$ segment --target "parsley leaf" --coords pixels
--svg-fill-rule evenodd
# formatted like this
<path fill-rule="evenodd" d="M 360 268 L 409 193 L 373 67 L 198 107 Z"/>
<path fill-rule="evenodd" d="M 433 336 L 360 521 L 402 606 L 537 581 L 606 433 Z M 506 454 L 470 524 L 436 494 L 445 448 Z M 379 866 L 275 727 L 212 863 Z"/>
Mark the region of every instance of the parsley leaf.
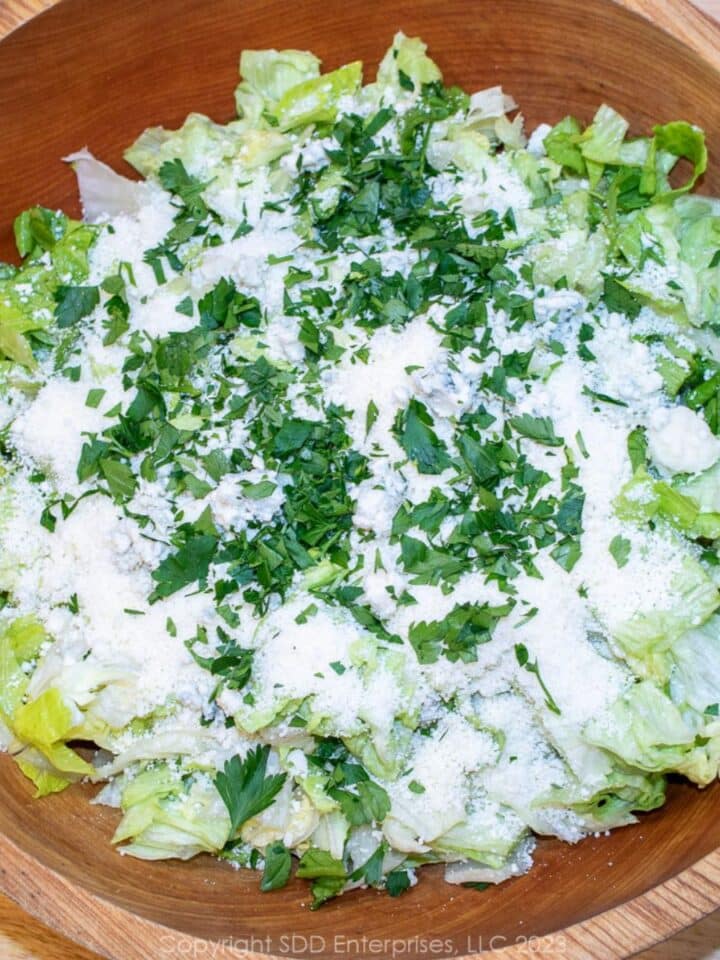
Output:
<path fill-rule="evenodd" d="M 188 173 L 181 159 L 177 158 L 163 162 L 158 171 L 158 177 L 164 189 L 178 196 L 181 201 L 187 206 L 191 206 L 200 200 L 202 192 L 207 185 Z"/>
<path fill-rule="evenodd" d="M 243 495 L 249 499 L 256 500 L 265 499 L 273 493 L 277 486 L 277 484 L 269 480 L 262 480 L 255 483 L 247 482 L 242 482 Z"/>
<path fill-rule="evenodd" d="M 451 579 L 456 578 L 466 569 L 466 561 L 461 557 L 457 557 L 446 551 L 427 546 L 424 542 L 408 535 L 403 535 L 401 539 L 401 560 L 406 571 L 414 575 L 413 584 L 436 583 L 441 579 Z"/>
<path fill-rule="evenodd" d="M 386 816 L 390 808 L 390 802 L 387 792 L 378 784 L 371 780 L 364 767 L 351 756 L 345 746 L 340 741 L 329 738 L 318 742 L 315 752 L 309 758 L 309 762 L 315 767 L 320 768 L 329 781 L 327 789 L 328 795 L 339 804 L 344 815 L 352 826 L 359 826 L 368 823 L 380 823 Z"/>
<path fill-rule="evenodd" d="M 585 499 L 585 494 L 574 483 L 561 502 L 556 517 L 556 524 L 559 531 L 568 535 L 579 535 L 582 531 L 582 516 Z"/>
<path fill-rule="evenodd" d="M 72 326 L 82 319 L 90 314 L 99 303 L 99 290 L 97 286 L 75 286 L 59 285 L 54 294 L 55 304 L 55 317 L 59 328 L 67 328 Z"/>
<path fill-rule="evenodd" d="M 178 303 L 175 309 L 177 313 L 189 317 L 193 317 L 194 305 L 191 296 L 186 296 Z"/>
<path fill-rule="evenodd" d="M 282 456 L 302 448 L 309 439 L 315 425 L 313 421 L 308 420 L 288 418 L 282 424 L 274 439 L 273 452 L 277 455 Z"/>
<path fill-rule="evenodd" d="M 365 437 L 369 434 L 378 417 L 379 413 L 378 407 L 372 399 L 368 403 L 366 412 L 365 429 Z"/>
<path fill-rule="evenodd" d="M 510 426 L 518 433 L 523 436 L 542 444 L 555 447 L 563 445 L 563 440 L 555 435 L 553 422 L 549 417 L 536 417 L 529 414 L 523 414 L 509 419 Z"/>
<path fill-rule="evenodd" d="M 484 486 L 490 481 L 498 479 L 503 471 L 501 463 L 504 451 L 503 445 L 492 443 L 483 444 L 474 432 L 469 429 L 456 435 L 456 443 L 463 460 L 472 474 L 476 482 Z"/>
<path fill-rule="evenodd" d="M 83 444 L 80 457 L 77 468 L 77 475 L 78 479 L 81 483 L 86 481 L 98 472 L 100 461 L 108 451 L 108 444 L 92 435 L 91 438 Z"/>
<path fill-rule="evenodd" d="M 464 603 L 456 606 L 443 620 L 413 623 L 409 630 L 409 639 L 420 664 L 436 663 L 441 655 L 451 662 L 474 662 L 477 658 L 476 647 L 487 642 L 492 638 L 492 631 L 500 618 L 510 612 L 511 606 L 493 607 L 486 603 L 482 604 Z"/>
<path fill-rule="evenodd" d="M 545 704 L 554 714 L 561 715 L 561 711 L 554 700 L 543 680 L 540 674 L 539 668 L 536 660 L 532 661 L 529 658 L 529 652 L 524 644 L 519 643 L 515 645 L 515 652 L 517 661 L 520 667 L 535 675 L 545 697 Z"/>
<path fill-rule="evenodd" d="M 90 408 L 97 409 L 102 401 L 103 397 L 105 396 L 106 390 L 103 388 L 91 388 L 88 392 L 85 403 L 86 406 Z"/>
<path fill-rule="evenodd" d="M 206 329 L 211 330 L 220 328 L 225 331 L 231 331 L 243 326 L 255 329 L 260 326 L 262 319 L 262 311 L 258 300 L 238 291 L 234 281 L 221 278 L 214 288 L 202 297 L 198 304 L 201 326 Z M 192 312 L 192 300 L 190 306 Z"/>
<path fill-rule="evenodd" d="M 316 909 L 329 899 L 341 893 L 348 879 L 344 863 L 332 857 L 329 852 L 316 848 L 311 848 L 302 855 L 298 865 L 297 874 L 299 878 L 316 880 L 312 885 L 313 901 L 311 909 Z"/>
<path fill-rule="evenodd" d="M 707 363 L 698 364 L 697 376 L 699 380 L 683 397 L 684 402 L 687 406 L 696 411 L 702 409 L 705 419 L 714 435 L 720 435 L 720 373 L 715 366 Z"/>
<path fill-rule="evenodd" d="M 178 158 L 163 162 L 158 172 L 158 177 L 164 188 L 176 196 L 180 202 L 173 226 L 161 243 L 145 252 L 144 259 L 152 268 L 158 285 L 163 284 L 167 281 L 162 261 L 164 257 L 170 267 L 178 272 L 182 270 L 183 264 L 177 253 L 180 246 L 193 237 L 208 233 L 205 220 L 217 221 L 217 215 L 208 208 L 202 196 L 202 192 L 207 185 L 188 173 L 182 161 Z"/>
<path fill-rule="evenodd" d="M 297 877 L 305 879 L 311 878 L 328 877 L 344 878 L 346 874 L 345 867 L 341 860 L 334 859 L 328 851 L 312 847 L 301 856 L 298 866 Z"/>
<path fill-rule="evenodd" d="M 238 755 L 225 762 L 224 770 L 217 773 L 214 783 L 229 812 L 231 822 L 230 837 L 234 835 L 240 826 L 249 819 L 259 814 L 269 806 L 284 785 L 287 774 L 277 774 L 267 777 L 265 773 L 270 749 L 266 744 L 250 750 L 243 761 Z"/>
<path fill-rule="evenodd" d="M 619 568 L 624 567 L 628 562 L 631 551 L 631 542 L 620 534 L 618 534 L 610 541 L 609 550 Z"/>
<path fill-rule="evenodd" d="M 268 892 L 285 886 L 290 876 L 292 864 L 291 854 L 282 841 L 277 841 L 268 845 L 265 850 L 265 864 L 260 887 L 261 892 Z"/>
<path fill-rule="evenodd" d="M 433 420 L 423 403 L 413 398 L 405 411 L 399 411 L 393 429 L 398 441 L 409 457 L 416 465 L 419 472 L 423 474 L 438 474 L 452 464 L 444 443 L 438 437 L 432 428 Z"/>
<path fill-rule="evenodd" d="M 207 670 L 212 674 L 223 678 L 226 687 L 233 690 L 240 690 L 244 688 L 251 678 L 254 655 L 254 650 L 247 648 L 242 648 L 223 631 L 218 627 L 218 632 L 224 641 L 218 648 L 214 657 L 205 657 L 197 653 L 194 649 L 194 644 L 200 641 L 207 642 L 207 638 L 201 633 L 185 644 L 198 665 Z"/>
<path fill-rule="evenodd" d="M 595 391 L 585 385 L 582 389 L 582 394 L 589 397 L 594 400 L 621 407 L 626 407 L 629 405 L 624 401 L 620 400 L 603 393 Z"/>
<path fill-rule="evenodd" d="M 326 877 L 322 877 L 314 882 L 311 888 L 313 896 L 313 901 L 311 905 L 311 910 L 316 910 L 326 901 L 342 893 L 346 883 L 346 878 Z"/>
<path fill-rule="evenodd" d="M 410 888 L 411 884 L 409 873 L 405 870 L 395 868 L 387 874 L 385 880 L 385 888 L 387 892 L 391 897 L 395 897 L 399 896 Z"/>
<path fill-rule="evenodd" d="M 129 330 L 129 305 L 122 295 L 114 295 L 106 302 L 105 306 L 108 316 L 108 318 L 104 325 L 107 332 L 103 340 L 103 346 L 109 346 L 117 342 L 120 337 Z"/>
<path fill-rule="evenodd" d="M 123 502 L 133 496 L 137 487 L 137 481 L 130 467 L 121 461 L 103 457 L 99 462 L 100 471 L 107 482 L 111 495 L 116 502 Z"/>
<path fill-rule="evenodd" d="M 635 319 L 640 312 L 642 305 L 639 299 L 619 281 L 611 276 L 605 276 L 603 286 L 603 299 L 608 311 L 625 314 L 631 320 Z"/>
<path fill-rule="evenodd" d="M 647 460 L 647 454 L 648 442 L 644 428 L 639 427 L 628 433 L 627 444 L 627 449 L 631 464 L 633 473 L 640 467 L 645 467 Z"/>
<path fill-rule="evenodd" d="M 351 874 L 350 879 L 354 881 L 362 881 L 371 886 L 377 887 L 381 883 L 383 876 L 382 868 L 384 859 L 388 849 L 387 843 L 383 841 L 378 846 L 365 863 L 356 868 Z"/>
<path fill-rule="evenodd" d="M 173 554 L 169 555 L 152 573 L 152 578 L 157 584 L 150 598 L 151 602 L 168 597 L 183 587 L 198 581 L 203 581 L 208 577 L 209 568 L 218 546 L 218 537 L 208 534 L 191 534 L 184 544 Z"/>
<path fill-rule="evenodd" d="M 550 552 L 550 556 L 564 569 L 568 572 L 571 571 L 581 556 L 581 548 L 578 540 L 572 537 L 566 537 L 557 544 Z"/>
<path fill-rule="evenodd" d="M 329 787 L 328 794 L 339 803 L 345 817 L 352 826 L 358 826 L 370 823 L 382 823 L 390 809 L 390 802 L 387 792 L 380 785 L 369 779 L 365 779 L 357 782 L 348 787 Z"/>

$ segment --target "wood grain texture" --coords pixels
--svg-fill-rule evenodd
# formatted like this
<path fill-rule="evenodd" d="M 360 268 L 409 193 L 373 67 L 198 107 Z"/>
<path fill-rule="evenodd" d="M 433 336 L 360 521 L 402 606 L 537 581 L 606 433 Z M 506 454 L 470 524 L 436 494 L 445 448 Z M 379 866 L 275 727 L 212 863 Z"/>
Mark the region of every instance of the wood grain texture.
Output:
<path fill-rule="evenodd" d="M 692 5 L 684 0 L 621 0 L 624 6 L 636 12 L 673 35 L 709 62 L 716 62 L 719 55 L 717 37 L 713 29 L 708 29 L 708 18 L 714 18 L 720 6 L 717 0 L 710 0 Z"/>
<path fill-rule="evenodd" d="M 0 957 L 4 960 L 98 960 L 98 955 L 79 946 L 32 918 L 7 897 L 0 895 Z"/>
<path fill-rule="evenodd" d="M 0 37 L 5 36 L 13 29 L 54 4 L 58 0 L 0 0 Z"/>
<path fill-rule="evenodd" d="M 431 0 L 351 5 L 337 0 L 304 0 L 302 18 L 288 18 L 280 0 L 213 1 L 65 0 L 61 7 L 15 35 L 0 48 L 0 111 L 4 134 L 0 152 L 0 247 L 9 251 L 8 221 L 16 210 L 38 198 L 54 205 L 73 206 L 73 179 L 54 160 L 89 141 L 103 158 L 118 163 L 122 146 L 149 122 L 177 123 L 190 108 L 201 108 L 220 118 L 229 116 L 236 52 L 245 45 L 314 46 L 332 65 L 357 54 L 375 62 L 396 26 L 426 36 L 451 79 L 475 86 L 502 81 L 520 100 L 531 123 L 571 110 L 586 118 L 601 98 L 627 113 L 638 131 L 654 120 L 685 116 L 707 126 L 716 171 L 705 187 L 720 194 L 720 34 L 682 0 L 623 0 L 637 15 L 628 15 L 611 2 L 558 0 L 474 0 L 472 30 L 468 32 L 469 6 L 456 0 L 444 3 L 442 23 Z M 266 898 L 257 893 L 257 881 L 206 858 L 187 864 L 142 864 L 118 857 L 108 846 L 114 813 L 86 806 L 91 790 L 82 788 L 36 804 L 12 764 L 0 763 L 0 885 L 31 912 L 110 956 L 127 960 L 161 960 L 183 956 L 238 958 L 246 947 L 290 955 L 304 952 L 279 939 L 292 933 L 325 938 L 318 956 L 337 956 L 351 952 L 332 938 L 369 933 L 384 938 L 436 937 L 450 940 L 455 953 L 514 943 L 499 956 L 606 959 L 626 956 L 697 920 L 720 904 L 720 791 L 673 786 L 667 810 L 642 818 L 641 825 L 570 848 L 543 841 L 534 873 L 483 895 L 448 888 L 433 870 L 410 897 L 395 903 L 366 890 L 311 914 L 302 907 L 308 891 L 299 883 Z M 92 955 L 24 917 L 16 907 L 0 899 L 1 960 L 88 960 Z M 691 930 L 687 939 L 652 949 L 646 960 L 698 960 L 720 941 L 720 922 L 713 920 L 710 945 Z M 0 32 L 8 30 L 33 12 L 52 5 L 48 0 L 0 0 Z M 564 932 L 524 946 L 522 940 L 554 930 Z M 204 938 L 228 939 L 211 953 Z M 658 21 L 662 29 L 651 31 L 642 18 Z M 269 947 L 261 938 L 272 931 Z"/>
<path fill-rule="evenodd" d="M 685 930 L 663 943 L 637 956 L 637 960 L 720 960 L 720 913 L 714 913 L 713 915 Z"/>

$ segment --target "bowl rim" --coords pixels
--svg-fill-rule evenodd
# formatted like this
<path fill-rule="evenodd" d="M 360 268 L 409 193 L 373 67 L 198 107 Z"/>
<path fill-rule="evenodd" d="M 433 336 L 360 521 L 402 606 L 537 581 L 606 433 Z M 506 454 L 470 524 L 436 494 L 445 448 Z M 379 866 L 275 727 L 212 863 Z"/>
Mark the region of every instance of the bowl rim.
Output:
<path fill-rule="evenodd" d="M 64 878 L 62 874 L 37 861 L 6 835 L 0 832 L 0 891 L 44 925 L 111 960 L 146 960 L 149 942 L 156 945 L 155 960 L 180 956 L 206 955 L 200 951 L 211 944 L 216 960 L 268 960 L 271 955 L 195 937 L 140 916 Z M 492 955 L 504 960 L 537 960 L 538 956 L 581 957 L 591 960 L 627 957 L 657 945 L 720 909 L 720 846 L 684 870 L 634 898 L 558 931 L 510 944 L 491 943 L 488 952 L 484 949 L 454 959 L 463 960 Z M 720 72 L 720 23 L 688 0 L 608 0 L 674 37 L 711 68 Z M 8 0 L 0 6 L 0 43 L 15 30 L 44 15 L 65 0 Z M 111 928 L 121 952 L 114 951 L 103 938 L 103 931 Z"/>

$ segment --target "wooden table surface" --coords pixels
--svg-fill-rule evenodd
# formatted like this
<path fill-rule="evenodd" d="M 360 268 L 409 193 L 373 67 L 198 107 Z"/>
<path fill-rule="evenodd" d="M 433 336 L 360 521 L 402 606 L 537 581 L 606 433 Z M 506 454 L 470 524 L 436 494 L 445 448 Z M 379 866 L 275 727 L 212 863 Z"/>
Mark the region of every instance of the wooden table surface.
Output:
<path fill-rule="evenodd" d="M 97 955 L 77 946 L 39 923 L 20 910 L 12 901 L 0 894 L 0 960 L 98 960 Z M 637 960 L 720 960 L 720 910 L 665 943 L 638 956 Z M 17 25 L 57 0 L 0 0 L 0 37 Z M 720 0 L 694 0 L 698 6 L 720 20 Z M 164 2 L 164 0 L 150 0 L 150 2 Z M 653 0 L 660 5 L 664 0 Z"/>

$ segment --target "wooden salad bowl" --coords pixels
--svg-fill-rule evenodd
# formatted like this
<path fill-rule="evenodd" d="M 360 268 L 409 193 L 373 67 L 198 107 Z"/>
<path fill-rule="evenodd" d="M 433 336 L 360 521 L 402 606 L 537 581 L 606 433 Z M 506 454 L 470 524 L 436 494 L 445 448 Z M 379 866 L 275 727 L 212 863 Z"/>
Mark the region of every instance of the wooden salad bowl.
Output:
<path fill-rule="evenodd" d="M 424 37 L 447 79 L 472 90 L 500 83 L 518 99 L 529 126 L 573 113 L 586 121 L 604 100 L 627 116 L 638 134 L 657 122 L 685 118 L 706 128 L 712 164 L 701 189 L 720 195 L 720 29 L 682 0 L 350 0 L 63 0 L 0 42 L 0 258 L 13 257 L 11 225 L 15 213 L 36 202 L 78 213 L 73 174 L 59 158 L 87 144 L 98 157 L 124 169 L 122 151 L 148 124 L 178 125 L 192 109 L 222 120 L 231 118 L 239 52 L 245 47 L 311 48 L 330 67 L 361 57 L 372 71 L 397 29 Z M 84 785 L 38 802 L 9 757 L 0 758 L 0 887 L 30 912 L 54 928 L 115 960 L 280 956 L 419 957 L 468 955 L 491 949 L 506 957 L 623 958 L 664 938 L 720 906 L 720 785 L 701 790 L 679 782 L 671 785 L 666 807 L 641 817 L 639 824 L 571 846 L 552 840 L 541 840 L 530 874 L 484 892 L 445 885 L 441 868 L 423 868 L 418 886 L 398 900 L 372 890 L 354 892 L 311 913 L 307 887 L 299 880 L 270 895 L 259 893 L 257 873 L 233 870 L 210 857 L 152 864 L 119 856 L 109 843 L 116 818 L 114 811 L 88 805 L 95 789 Z"/>

